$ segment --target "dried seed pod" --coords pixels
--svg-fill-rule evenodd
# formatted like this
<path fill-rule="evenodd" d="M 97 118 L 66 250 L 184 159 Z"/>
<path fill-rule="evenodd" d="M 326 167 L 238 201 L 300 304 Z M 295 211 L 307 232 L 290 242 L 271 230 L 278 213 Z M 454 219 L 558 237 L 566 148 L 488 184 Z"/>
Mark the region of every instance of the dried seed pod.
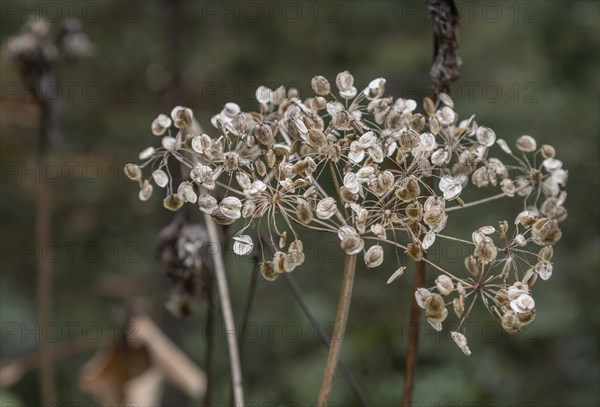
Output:
<path fill-rule="evenodd" d="M 311 86 L 316 95 L 323 96 L 327 96 L 330 92 L 330 84 L 328 80 L 324 77 L 322 76 L 315 76 L 311 81 Z"/>
<path fill-rule="evenodd" d="M 534 269 L 537 274 L 541 279 L 545 281 L 549 279 L 551 276 L 553 271 L 553 267 L 551 263 L 549 261 L 543 260 L 537 263 L 534 267 Z"/>
<path fill-rule="evenodd" d="M 367 251 L 364 256 L 364 261 L 367 268 L 373 268 L 377 267 L 383 263 L 384 257 L 384 252 L 382 247 L 378 245 L 370 247 Z"/>
<path fill-rule="evenodd" d="M 416 238 L 420 236 L 424 230 L 425 229 L 419 222 L 413 221 L 412 220 L 407 222 L 406 221 L 406 225 L 411 234 Z"/>
<path fill-rule="evenodd" d="M 387 280 L 387 284 L 390 284 L 397 279 L 402 276 L 406 268 L 407 267 L 403 266 L 399 268 L 390 276 L 391 277 Z"/>
<path fill-rule="evenodd" d="M 406 128 L 400 132 L 400 136 L 399 141 L 400 147 L 404 150 L 409 150 L 418 147 L 420 143 L 420 139 L 419 134 L 415 131 L 411 129 Z"/>
<path fill-rule="evenodd" d="M 364 246 L 364 241 L 357 234 L 348 235 L 344 236 L 341 242 L 341 247 L 346 254 L 356 254 L 363 250 Z"/>
<path fill-rule="evenodd" d="M 260 270 L 261 274 L 265 279 L 269 281 L 273 281 L 277 279 L 278 278 L 278 274 L 275 270 L 274 266 L 274 262 L 270 261 L 260 262 Z"/>
<path fill-rule="evenodd" d="M 180 106 L 176 106 L 171 113 L 171 117 L 173 121 L 174 126 L 178 128 L 189 128 L 193 126 L 193 114 L 192 110 L 186 107 Z"/>
<path fill-rule="evenodd" d="M 327 141 L 326 137 L 322 130 L 318 129 L 309 129 L 308 131 L 307 138 L 306 138 L 308 143 L 312 146 L 316 148 L 320 148 L 324 147 Z"/>
<path fill-rule="evenodd" d="M 420 188 L 419 183 L 415 176 L 411 175 L 411 176 L 404 178 L 399 185 L 396 191 L 396 197 L 403 201 L 410 201 L 416 199 L 420 194 Z"/>
<path fill-rule="evenodd" d="M 287 231 L 283 231 L 285 232 L 282 232 L 279 239 L 279 243 L 278 244 L 280 248 L 284 248 L 286 246 L 287 242 Z"/>
<path fill-rule="evenodd" d="M 357 90 L 353 85 L 354 81 L 354 77 L 350 73 L 349 71 L 345 71 L 338 74 L 336 78 L 336 85 L 340 93 L 340 96 L 345 99 L 351 99 L 356 96 Z"/>
<path fill-rule="evenodd" d="M 236 197 L 225 197 L 221 202 L 219 208 L 223 215 L 232 219 L 239 219 L 241 216 L 242 202 Z"/>
<path fill-rule="evenodd" d="M 549 245 L 542 248 L 538 253 L 539 258 L 543 260 L 550 261 L 552 261 L 551 260 L 553 256 L 553 247 Z"/>
<path fill-rule="evenodd" d="M 467 341 L 465 336 L 459 332 L 453 331 L 452 333 L 451 331 L 451 336 L 454 341 L 456 344 L 461 350 L 465 355 L 470 356 L 471 352 L 468 346 L 467 345 Z"/>
<path fill-rule="evenodd" d="M 357 201 L 359 197 L 360 196 L 356 193 L 351 192 L 347 187 L 343 186 L 340 189 L 340 195 L 343 202 L 348 204 Z"/>
<path fill-rule="evenodd" d="M 156 119 L 152 122 L 151 129 L 152 133 L 156 136 L 160 136 L 164 134 L 171 125 L 172 123 L 171 119 L 167 116 L 163 114 L 159 114 Z"/>
<path fill-rule="evenodd" d="M 274 267 L 274 271 L 279 274 L 283 273 L 285 272 L 284 263 L 287 256 L 285 252 L 277 251 L 274 255 L 273 263 Z"/>
<path fill-rule="evenodd" d="M 440 92 L 438 96 L 440 102 L 451 108 L 454 108 L 454 102 L 449 95 L 443 92 Z"/>
<path fill-rule="evenodd" d="M 294 251 L 303 252 L 303 243 L 301 240 L 297 239 L 290 244 L 288 252 Z"/>
<path fill-rule="evenodd" d="M 153 170 L 152 177 L 154 181 L 159 187 L 164 188 L 169 182 L 169 178 L 167 174 L 162 170 L 159 169 L 154 171 Z"/>
<path fill-rule="evenodd" d="M 430 210 L 426 210 L 423 216 L 423 222 L 429 226 L 435 226 L 441 223 L 446 215 L 443 209 L 434 208 Z"/>
<path fill-rule="evenodd" d="M 384 93 L 386 80 L 383 78 L 378 78 L 373 80 L 372 80 L 364 91 L 365 96 L 366 95 L 367 99 L 371 100 L 382 97 Z M 376 99 L 379 100 L 381 99 Z"/>
<path fill-rule="evenodd" d="M 262 177 L 266 176 L 267 174 L 267 167 L 263 161 L 259 160 L 258 160 L 254 162 L 254 168 L 256 168 L 256 173 Z"/>
<path fill-rule="evenodd" d="M 248 218 L 257 216 L 259 214 L 256 207 L 254 200 L 247 199 L 243 204 L 241 212 L 243 218 Z"/>
<path fill-rule="evenodd" d="M 532 311 L 517 314 L 517 317 L 522 325 L 526 325 L 532 323 L 535 318 L 535 310 L 530 310 Z"/>
<path fill-rule="evenodd" d="M 216 199 L 213 197 L 209 195 L 203 195 L 205 196 L 201 196 L 198 200 L 199 208 L 202 212 L 209 214 L 211 214 L 218 207 L 218 203 Z"/>
<path fill-rule="evenodd" d="M 495 142 L 496 140 L 496 136 L 495 132 L 491 129 L 487 127 L 482 126 L 477 129 L 476 134 L 476 138 L 478 142 L 482 145 L 487 147 L 491 147 Z"/>
<path fill-rule="evenodd" d="M 140 181 L 142 176 L 142 174 L 141 170 L 139 166 L 131 163 L 129 163 L 124 166 L 124 172 L 126 176 L 130 179 L 134 181 Z"/>
<path fill-rule="evenodd" d="M 299 260 L 298 252 L 293 251 L 285 255 L 283 263 L 283 268 L 285 272 L 291 272 L 297 267 Z"/>
<path fill-rule="evenodd" d="M 176 194 L 174 194 L 167 196 L 163 201 L 163 206 L 167 209 L 171 211 L 176 211 L 182 207 L 184 203 L 182 199 Z"/>
<path fill-rule="evenodd" d="M 196 203 L 197 199 L 197 196 L 194 190 L 194 186 L 191 182 L 187 181 L 182 183 L 181 183 L 178 188 L 177 193 L 182 199 L 185 202 Z"/>
<path fill-rule="evenodd" d="M 271 149 L 269 149 L 265 154 L 265 156 L 266 164 L 268 168 L 272 168 L 275 166 L 277 159 L 273 150 Z"/>
<path fill-rule="evenodd" d="M 153 186 L 147 181 L 149 180 L 144 180 L 141 186 L 139 193 L 139 198 L 141 201 L 145 201 L 149 200 L 151 196 L 153 191 Z"/>
<path fill-rule="evenodd" d="M 429 314 L 433 315 L 440 314 L 445 307 L 445 302 L 442 296 L 438 294 L 431 294 L 425 298 L 423 302 L 424 308 L 427 312 Z"/>
<path fill-rule="evenodd" d="M 262 144 L 269 148 L 273 146 L 275 140 L 273 134 L 272 128 L 266 124 L 259 124 L 255 126 L 254 134 L 257 140 Z"/>
<path fill-rule="evenodd" d="M 439 134 L 442 128 L 440 123 L 438 119 L 434 116 L 433 116 L 429 118 L 429 129 L 431 133 L 435 135 Z"/>
<path fill-rule="evenodd" d="M 253 242 L 252 238 L 248 235 L 242 235 L 233 237 L 234 242 L 233 249 L 234 253 L 240 255 L 247 255 L 251 253 L 253 248 Z"/>
<path fill-rule="evenodd" d="M 463 301 L 461 297 L 458 297 L 453 299 L 453 309 L 457 317 L 460 318 L 464 312 L 464 299 Z"/>
<path fill-rule="evenodd" d="M 562 236 L 562 233 L 558 225 L 558 223 L 555 219 L 539 218 L 532 226 L 532 237 L 534 242 L 539 245 L 543 246 L 548 245 L 552 245 L 559 241 Z"/>
<path fill-rule="evenodd" d="M 424 303 L 427 298 L 432 294 L 430 291 L 425 288 L 418 288 L 415 292 L 415 300 L 418 306 L 423 309 L 425 308 L 425 304 Z"/>
<path fill-rule="evenodd" d="M 435 281 L 437 289 L 441 294 L 446 295 L 450 294 L 454 289 L 454 284 L 451 278 L 446 275 L 441 274 L 437 277 Z"/>
<path fill-rule="evenodd" d="M 504 221 L 498 221 L 499 225 L 497 229 L 497 232 L 500 238 L 503 239 L 506 237 L 506 234 L 508 230 L 508 223 L 505 219 Z"/>
<path fill-rule="evenodd" d="M 313 217 L 313 213 L 307 201 L 303 200 L 299 200 L 299 202 L 296 208 L 296 213 L 298 220 L 306 224 L 308 224 L 312 221 Z"/>
<path fill-rule="evenodd" d="M 554 147 L 550 145 L 544 144 L 546 145 L 542 145 L 541 150 L 542 156 L 547 159 L 551 159 L 555 157 L 556 153 L 556 151 Z"/>
<path fill-rule="evenodd" d="M 522 324 L 516 314 L 512 311 L 508 311 L 502 316 L 501 325 L 505 331 L 511 334 L 519 333 L 522 327 Z"/>
<path fill-rule="evenodd" d="M 413 260 L 417 262 L 422 260 L 423 256 L 423 252 L 420 243 L 416 242 L 414 242 L 407 245 L 407 251 L 409 255 Z"/>
<path fill-rule="evenodd" d="M 434 115 L 436 110 L 435 105 L 435 104 L 431 98 L 427 97 L 425 97 L 423 101 L 423 106 L 427 114 L 430 116 Z"/>
<path fill-rule="evenodd" d="M 424 116 L 422 114 L 418 113 L 414 115 L 413 115 L 411 119 L 410 120 L 409 125 L 411 129 L 417 132 L 421 132 L 424 129 L 426 121 Z"/>
<path fill-rule="evenodd" d="M 535 306 L 535 302 L 532 297 L 528 294 L 521 294 L 515 299 L 510 302 L 510 306 L 513 311 L 518 314 L 521 313 L 525 313 L 533 310 Z"/>
<path fill-rule="evenodd" d="M 492 239 L 487 236 L 485 236 L 481 241 L 475 248 L 474 255 L 482 260 L 486 262 L 492 262 L 496 259 L 497 255 L 497 249 L 492 240 Z"/>
<path fill-rule="evenodd" d="M 476 260 L 474 256 L 471 255 L 466 258 L 465 259 L 465 266 L 467 270 L 471 275 L 475 276 L 479 275 L 479 268 Z"/>
<path fill-rule="evenodd" d="M 408 204 L 405 210 L 407 216 L 413 220 L 418 221 L 422 220 L 423 213 L 423 209 L 422 205 L 418 202 Z"/>
<path fill-rule="evenodd" d="M 334 198 L 329 197 L 323 199 L 317 204 L 316 211 L 317 217 L 321 219 L 329 219 L 335 214 L 337 210 L 337 206 L 336 202 Z"/>
<path fill-rule="evenodd" d="M 141 161 L 146 160 L 152 157 L 153 154 L 154 156 L 155 150 L 153 147 L 147 147 L 147 148 L 140 152 L 140 153 L 138 157 Z"/>
<path fill-rule="evenodd" d="M 527 152 L 533 152 L 536 150 L 537 146 L 536 142 L 534 138 L 528 135 L 524 135 L 519 137 L 516 141 L 516 146 L 520 151 Z"/>
<path fill-rule="evenodd" d="M 223 225 L 229 225 L 235 222 L 235 219 L 227 216 L 223 213 L 221 207 L 216 207 L 211 214 L 212 219 L 218 224 Z"/>
<path fill-rule="evenodd" d="M 238 154 L 234 152 L 227 152 L 224 156 L 223 168 L 226 172 L 230 172 L 238 170 L 239 166 L 239 154 Z"/>

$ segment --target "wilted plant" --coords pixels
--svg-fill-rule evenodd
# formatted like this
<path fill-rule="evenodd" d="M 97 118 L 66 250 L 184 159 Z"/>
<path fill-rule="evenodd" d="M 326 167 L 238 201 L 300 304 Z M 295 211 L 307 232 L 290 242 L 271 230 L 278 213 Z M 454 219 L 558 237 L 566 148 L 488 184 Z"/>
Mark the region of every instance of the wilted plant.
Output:
<path fill-rule="evenodd" d="M 460 322 L 452 337 L 464 354 L 471 354 L 461 328 L 478 298 L 509 334 L 534 321 L 535 307 L 531 289 L 538 277 L 546 281 L 552 275 L 552 247 L 562 237 L 559 225 L 567 216 L 564 187 L 568 176 L 551 145 L 538 146 L 534 138 L 525 134 L 516 140 L 515 151 L 490 128 L 478 124 L 473 116 L 460 121 L 450 97 L 441 92 L 437 102 L 425 97 L 421 114 L 414 100 L 384 96 L 385 78 L 374 79 L 363 91 L 358 91 L 348 70 L 336 76 L 335 88 L 323 76 L 315 76 L 311 83 L 315 95 L 302 100 L 296 89 L 258 87 L 256 97 L 260 108 L 255 112 L 242 112 L 238 105 L 230 102 L 210 121 L 216 130 L 212 135 L 201 133 L 190 108 L 176 106 L 169 116 L 160 114 L 151 125 L 152 133 L 160 139 L 160 147 L 149 147 L 140 153 L 141 164 L 126 164 L 125 174 L 140 185 L 139 199 L 148 201 L 156 187 L 164 190 L 164 207 L 175 212 L 188 202 L 220 224 L 229 225 L 239 220 L 242 225 L 233 239 L 233 251 L 239 255 L 249 255 L 256 244 L 263 255 L 260 272 L 268 280 L 274 280 L 282 273 L 293 271 L 304 263 L 302 229 L 337 235 L 346 257 L 343 288 L 329 358 L 319 403 L 326 403 L 344 332 L 357 255 L 361 255 L 368 269 L 383 265 L 385 244 L 395 248 L 397 268 L 387 283 L 399 277 L 407 266 L 401 261 L 405 252 L 415 262 L 424 261 L 439 273 L 434 286 L 419 288 L 415 294 L 418 305 L 425 310 L 428 322 L 439 332 L 451 306 Z M 501 198 L 521 199 L 523 210 L 509 217 L 500 213 L 498 225 L 477 225 L 469 238 L 444 235 L 450 213 Z M 423 256 L 438 238 L 471 245 L 473 254 L 464 259 L 465 270 L 448 270 Z M 188 169 L 186 181 L 174 186 L 167 162 L 175 159 Z M 497 190 L 494 195 L 467 203 L 460 197 L 463 190 L 471 186 L 478 189 Z M 254 236 L 265 233 L 278 250 L 273 256 Z M 335 185 L 331 196 L 324 183 Z"/>

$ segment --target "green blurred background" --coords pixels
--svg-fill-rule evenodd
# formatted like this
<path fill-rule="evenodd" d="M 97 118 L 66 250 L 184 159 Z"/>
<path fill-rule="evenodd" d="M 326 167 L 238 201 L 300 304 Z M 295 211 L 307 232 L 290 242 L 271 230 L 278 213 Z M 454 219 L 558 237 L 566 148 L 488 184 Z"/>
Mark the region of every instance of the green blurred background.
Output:
<path fill-rule="evenodd" d="M 2 2 L 1 43 L 17 33 L 27 18 L 40 14 L 57 22 L 74 14 L 96 47 L 94 57 L 60 66 L 60 82 L 74 91 L 63 95 L 66 105 L 61 136 L 55 141 L 50 160 L 60 168 L 42 168 L 41 175 L 52 178 L 53 205 L 54 323 L 62 328 L 60 341 L 73 339 L 66 327 L 73 323 L 75 336 L 99 326 L 104 339 L 113 337 L 114 311 L 122 302 L 110 287 L 134 287 L 125 292 L 147 299 L 152 315 L 196 363 L 203 367 L 206 342 L 205 303 L 189 319 L 175 320 L 163 309 L 167 284 L 154 258 L 156 234 L 170 220 L 157 195 L 145 204 L 137 199 L 137 187 L 122 176 L 122 164 L 135 160 L 139 151 L 157 141 L 148 127 L 157 113 L 168 113 L 175 104 L 189 105 L 204 128 L 211 129 L 209 119 L 228 101 L 237 101 L 243 109 L 255 109 L 254 90 L 259 84 L 295 86 L 305 95 L 310 95 L 310 79 L 317 73 L 333 80 L 338 71 L 351 70 L 359 88 L 379 76 L 387 78 L 386 94 L 421 99 L 428 93 L 428 75 L 432 60 L 432 27 L 423 2 L 387 1 L 276 2 L 200 1 L 80 2 Z M 424 323 L 416 378 L 415 405 L 595 406 L 600 404 L 599 304 L 599 103 L 600 7 L 596 1 L 476 1 L 457 1 L 462 17 L 460 48 L 464 63 L 461 78 L 451 92 L 461 117 L 477 114 L 478 122 L 494 129 L 497 135 L 511 142 L 524 133 L 554 146 L 570 175 L 562 240 L 556 247 L 554 277 L 535 286 L 537 319 L 517 337 L 502 333 L 493 318 L 480 307 L 470 319 L 469 336 L 473 356 L 464 358 L 446 334 L 435 333 Z M 35 328 L 36 318 L 33 241 L 36 175 L 37 111 L 13 67 L 2 58 L 1 153 L 2 158 L 0 312 L 3 332 L 0 353 L 3 362 L 35 353 L 38 340 L 25 330 Z M 310 405 L 316 397 L 327 352 L 282 279 L 272 283 L 260 279 L 250 319 L 254 329 L 243 353 L 244 386 L 248 405 Z M 343 357 L 374 406 L 399 405 L 402 389 L 413 266 L 393 285 L 384 284 L 395 267 L 391 262 L 373 271 L 359 266 Z M 333 238 L 312 235 L 305 264 L 294 273 L 313 311 L 325 325 L 334 320 L 342 257 Z M 520 204 L 501 201 L 462 214 L 449 227 L 465 236 L 476 226 L 513 217 Z M 58 362 L 59 402 L 92 402 L 77 386 L 78 370 L 94 352 L 90 350 Z M 241 314 L 253 265 L 230 256 L 227 261 L 235 313 Z M 1 401 L 38 405 L 38 371 L 32 370 L 13 387 L 0 389 Z M 224 402 L 229 396 L 227 348 L 224 340 L 216 340 L 213 401 Z M 331 400 L 336 405 L 355 405 L 359 402 L 338 373 Z M 167 389 L 163 404 L 184 403 L 175 389 Z M 461 261 L 438 246 L 438 254 L 461 269 Z M 70 175 L 67 163 L 76 163 Z M 200 223 L 200 212 L 191 216 Z"/>

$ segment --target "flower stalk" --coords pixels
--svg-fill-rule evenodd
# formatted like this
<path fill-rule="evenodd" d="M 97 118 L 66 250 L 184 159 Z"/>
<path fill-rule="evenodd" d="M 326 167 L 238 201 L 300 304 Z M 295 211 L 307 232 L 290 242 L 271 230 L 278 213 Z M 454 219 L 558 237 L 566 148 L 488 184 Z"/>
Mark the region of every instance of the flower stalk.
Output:
<path fill-rule="evenodd" d="M 239 407 L 244 406 L 244 401 L 241 366 L 234 320 L 231 303 L 223 260 L 222 253 L 218 232 L 213 219 L 206 213 L 204 217 L 209 237 L 217 249 L 213 254 L 214 269 L 216 277 L 223 317 L 227 334 L 227 341 L 230 360 L 231 377 L 232 381 L 234 406 Z"/>
<path fill-rule="evenodd" d="M 326 407 L 328 403 L 333 381 L 338 363 L 340 359 L 343 340 L 347 324 L 352 294 L 356 265 L 357 255 L 345 255 L 342 281 L 337 311 L 332 338 L 325 367 L 317 404 L 320 407 Z"/>

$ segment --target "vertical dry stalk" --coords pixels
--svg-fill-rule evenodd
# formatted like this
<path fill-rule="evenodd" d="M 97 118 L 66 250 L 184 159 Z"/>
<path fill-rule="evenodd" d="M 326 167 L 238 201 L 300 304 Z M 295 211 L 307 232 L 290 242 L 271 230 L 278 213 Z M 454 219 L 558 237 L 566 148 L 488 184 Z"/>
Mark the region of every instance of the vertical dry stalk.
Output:
<path fill-rule="evenodd" d="M 283 277 L 302 310 L 313 326 L 317 327 L 317 334 L 322 343 L 329 349 L 330 343 L 331 341 L 324 329 L 310 309 L 302 293 L 298 284 L 290 273 L 284 273 Z M 341 372 L 359 400 L 362 406 L 367 407 L 370 405 L 363 390 L 361 388 L 356 379 L 340 357 L 338 364 L 338 368 Z"/>
<path fill-rule="evenodd" d="M 37 299 L 39 323 L 42 330 L 52 322 L 53 291 L 52 282 L 53 267 L 51 262 L 44 255 L 37 255 Z M 37 185 L 37 204 L 36 213 L 35 236 L 38 247 L 43 248 L 50 244 L 52 207 L 51 190 L 45 177 L 41 177 Z M 52 405 L 56 401 L 55 380 L 55 374 L 52 344 L 41 337 L 39 346 L 40 364 L 40 382 L 43 405 Z M 45 102 L 40 103 L 41 113 L 39 124 L 39 155 L 38 160 L 39 168 L 43 168 L 48 148 L 51 117 L 51 107 Z"/>
<path fill-rule="evenodd" d="M 462 60 L 459 53 L 458 34 L 460 16 L 456 7 L 454 0 L 426 0 L 427 6 L 432 20 L 434 24 L 433 28 L 434 32 L 434 61 L 430 72 L 431 86 L 431 90 L 434 98 L 441 92 L 448 92 L 450 85 L 459 78 L 462 65 Z"/>
<path fill-rule="evenodd" d="M 451 84 L 459 78 L 462 61 L 459 53 L 458 40 L 459 15 L 454 0 L 425 0 L 434 25 L 434 61 L 430 73 L 432 96 L 436 99 L 440 92 L 447 92 Z M 402 400 L 402 407 L 411 406 L 418 350 L 420 309 L 412 296 L 410 315 L 409 341 L 408 345 Z M 425 275 L 425 260 L 416 263 L 413 292 L 424 285 Z M 431 179 L 426 179 L 427 184 L 431 184 Z"/>
<path fill-rule="evenodd" d="M 343 277 L 334 328 L 326 364 L 319 394 L 318 403 L 318 407 L 326 407 L 328 402 L 329 397 L 334 377 L 341 353 L 343 339 L 345 334 L 351 300 L 357 257 L 356 255 L 346 255 L 344 264 Z"/>
<path fill-rule="evenodd" d="M 233 391 L 233 399 L 235 407 L 242 407 L 244 404 L 244 400 L 242 382 L 241 366 L 234 320 L 223 260 L 220 241 L 216 226 L 210 215 L 205 214 L 204 217 L 210 240 L 215 244 L 218 249 L 212 256 L 214 264 L 214 271 L 216 276 L 219 295 L 227 337 L 227 341 L 229 353 Z"/>
<path fill-rule="evenodd" d="M 416 366 L 418 351 L 419 329 L 419 325 L 420 309 L 416 302 L 414 296 L 412 296 L 409 321 L 409 339 L 407 353 L 402 401 L 402 407 L 409 407 L 412 402 L 412 397 L 414 382 L 414 377 Z M 425 273 L 425 261 L 422 260 L 416 264 L 413 288 L 413 292 L 424 285 Z"/>

